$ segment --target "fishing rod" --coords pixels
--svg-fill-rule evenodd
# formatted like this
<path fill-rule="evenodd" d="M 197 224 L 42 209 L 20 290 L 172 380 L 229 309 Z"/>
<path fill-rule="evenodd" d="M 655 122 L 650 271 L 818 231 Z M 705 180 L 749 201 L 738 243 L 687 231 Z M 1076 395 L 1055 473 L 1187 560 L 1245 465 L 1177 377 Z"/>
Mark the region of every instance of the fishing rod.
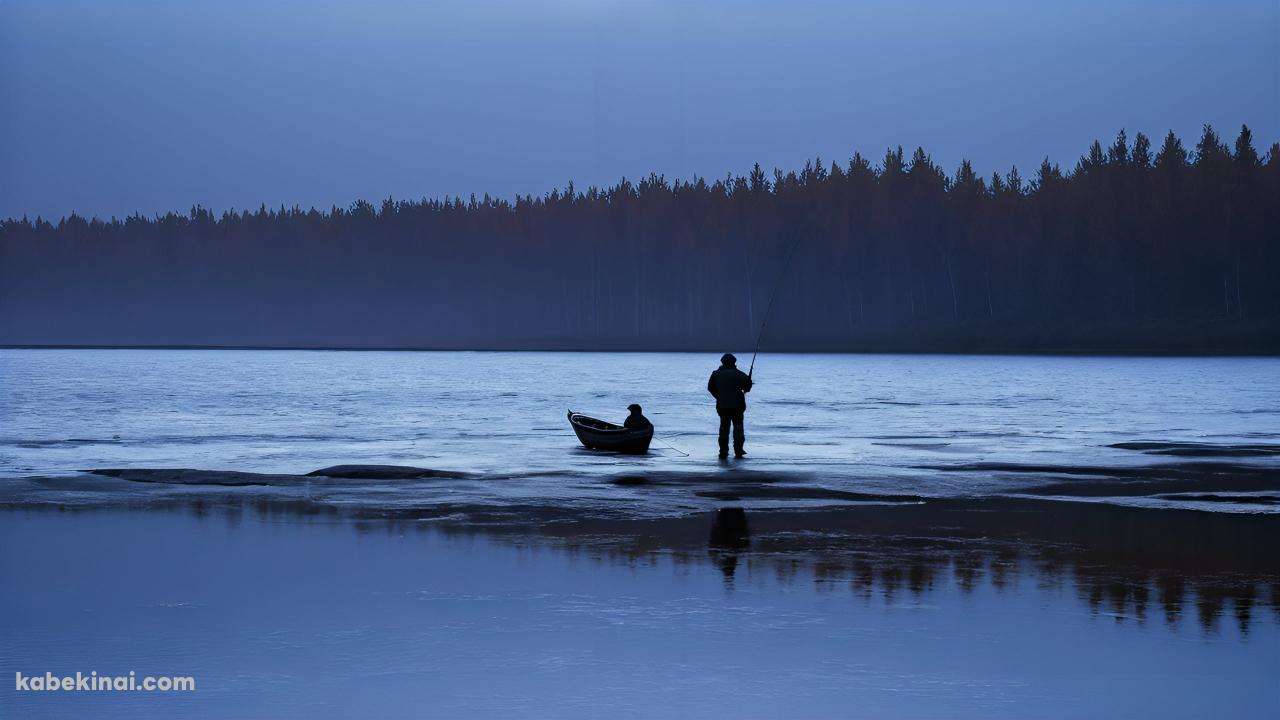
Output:
<path fill-rule="evenodd" d="M 754 366 L 770 316 L 775 297 L 802 237 L 803 233 L 797 233 L 790 247 L 781 270 L 776 280 L 767 305 L 765 315 L 757 339 L 748 374 L 750 379 L 753 372 Z"/>

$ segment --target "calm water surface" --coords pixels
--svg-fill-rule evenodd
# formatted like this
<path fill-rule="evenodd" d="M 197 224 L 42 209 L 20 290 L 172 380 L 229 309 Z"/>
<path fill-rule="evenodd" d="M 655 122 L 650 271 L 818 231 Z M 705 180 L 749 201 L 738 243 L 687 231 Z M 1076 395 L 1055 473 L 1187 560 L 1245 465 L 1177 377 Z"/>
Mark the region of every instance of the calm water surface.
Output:
<path fill-rule="evenodd" d="M 1155 598 L 1146 610 L 1120 612 L 1092 602 L 1076 579 L 1014 556 L 985 566 L 889 564 L 859 580 L 787 556 L 743 555 L 731 580 L 706 550 L 639 553 L 602 549 L 588 542 L 567 546 L 417 527 L 364 527 L 299 519 L 97 512 L 0 514 L 0 573 L 22 592 L 0 592 L 0 670 L 10 679 L 16 671 L 182 674 L 197 678 L 197 693 L 164 695 L 16 693 L 0 685 L 0 707 L 14 717 L 723 717 L 909 717 L 913 718 L 1268 717 L 1279 707 L 1280 635 L 1273 610 L 1258 606 L 1247 626 L 1226 618 L 1207 630 L 1192 610 L 1164 619 Z"/>

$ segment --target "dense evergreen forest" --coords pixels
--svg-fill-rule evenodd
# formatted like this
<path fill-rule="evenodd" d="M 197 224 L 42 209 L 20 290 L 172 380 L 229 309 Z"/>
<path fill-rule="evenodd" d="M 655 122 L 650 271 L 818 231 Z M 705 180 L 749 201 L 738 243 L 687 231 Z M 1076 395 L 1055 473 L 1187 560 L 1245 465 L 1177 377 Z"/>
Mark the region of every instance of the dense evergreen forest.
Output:
<path fill-rule="evenodd" d="M 572 185 L 540 197 L 364 202 L 323 212 L 296 208 L 214 214 L 198 206 L 186 214 L 116 219 L 9 220 L 0 222 L 0 345 L 189 345 L 311 347 L 750 350 L 778 278 L 782 277 L 763 347 L 773 350 L 1280 352 L 1280 145 L 1260 156 L 1246 127 L 1230 145 L 1208 126 L 1192 148 L 1169 132 L 1157 149 L 1143 134 L 1095 144 L 1066 172 L 1047 160 L 1028 178 L 1017 171 L 980 178 L 966 161 L 950 176 L 924 152 L 892 149 L 877 163 L 857 154 L 843 164 L 814 160 L 795 172 L 753 170 L 747 177 L 670 182 L 659 176 L 583 191 Z"/>

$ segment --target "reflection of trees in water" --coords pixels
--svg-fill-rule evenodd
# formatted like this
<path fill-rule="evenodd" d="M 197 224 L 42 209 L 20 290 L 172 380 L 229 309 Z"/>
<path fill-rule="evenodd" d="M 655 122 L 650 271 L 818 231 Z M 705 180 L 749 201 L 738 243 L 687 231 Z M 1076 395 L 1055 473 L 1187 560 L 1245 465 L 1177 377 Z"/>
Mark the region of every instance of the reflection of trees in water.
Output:
<path fill-rule="evenodd" d="M 1280 622 L 1280 522 L 1269 516 L 1123 508 L 1101 504 L 1011 500 L 934 501 L 924 505 L 857 507 L 826 511 L 789 512 L 737 511 L 662 520 L 605 520 L 559 516 L 530 521 L 527 508 L 489 508 L 465 513 L 466 522 L 441 521 L 445 514 L 459 515 L 461 509 L 391 512 L 355 517 L 334 505 L 300 500 L 220 496 L 215 502 L 206 497 L 168 499 L 159 508 L 184 509 L 202 522 L 215 510 L 235 525 L 247 511 L 265 520 L 351 521 L 357 532 L 397 535 L 425 531 L 452 537 L 481 536 L 504 545 L 551 548 L 570 557 L 634 568 L 656 567 L 666 559 L 682 574 L 709 563 L 722 573 L 727 587 L 746 582 L 815 583 L 824 590 L 847 586 L 856 598 L 889 603 L 953 587 L 968 595 L 988 585 L 998 593 L 1015 592 L 1025 580 L 1048 592 L 1071 588 L 1096 615 L 1111 615 L 1118 622 L 1144 623 L 1158 614 L 1171 627 L 1194 614 L 1204 632 L 1217 632 L 1223 615 L 1230 612 L 1241 632 L 1246 633 L 1264 607 Z"/>
<path fill-rule="evenodd" d="M 1280 532 L 1273 518 L 1192 512 L 1139 510 L 1101 505 L 989 501 L 967 509 L 963 503 L 937 503 L 937 507 L 880 508 L 808 513 L 752 512 L 750 542 L 732 551 L 714 542 L 704 551 L 683 546 L 676 520 L 659 532 L 584 539 L 565 533 L 556 537 L 563 546 L 591 546 L 598 561 L 624 563 L 637 556 L 665 555 L 678 565 L 716 562 L 729 582 L 815 583 L 824 589 L 843 585 L 868 602 L 878 598 L 888 604 L 909 596 L 918 598 L 951 585 L 968 595 L 987 585 L 999 593 L 1016 591 L 1025 581 L 1044 591 L 1072 590 L 1097 616 L 1109 615 L 1118 623 L 1144 623 L 1158 615 L 1171 627 L 1193 612 L 1205 632 L 1217 632 L 1221 616 L 1230 611 L 1242 633 L 1247 633 L 1259 607 L 1266 606 L 1280 620 L 1280 559 L 1268 554 Z"/>
<path fill-rule="evenodd" d="M 908 595 L 918 600 L 941 588 L 953 586 L 968 595 L 987 585 L 999 593 L 1012 592 L 1027 580 L 1043 591 L 1059 591 L 1071 588 L 1095 615 L 1110 615 L 1117 623 L 1132 622 L 1142 624 L 1158 613 L 1169 626 L 1176 626 L 1191 606 L 1204 632 L 1217 632 L 1219 620 L 1229 609 L 1242 633 L 1248 633 L 1256 608 L 1267 604 L 1280 620 L 1280 579 L 1276 575 L 1248 577 L 1230 573 L 1185 574 L 1175 569 L 1159 570 L 1138 567 L 1104 566 L 1089 562 L 1087 551 L 1069 552 L 1060 547 L 1045 549 L 994 540 L 981 543 L 957 542 L 951 548 L 932 543 L 920 547 L 907 538 L 885 543 L 883 539 L 850 536 L 843 562 L 827 554 L 840 551 L 835 542 L 821 548 L 809 548 L 812 558 L 802 561 L 800 551 L 773 547 L 764 539 L 758 539 L 748 566 L 751 572 L 765 571 L 770 579 L 783 583 L 811 580 L 827 588 L 846 584 L 855 595 L 868 602 L 878 599 L 890 606 Z"/>

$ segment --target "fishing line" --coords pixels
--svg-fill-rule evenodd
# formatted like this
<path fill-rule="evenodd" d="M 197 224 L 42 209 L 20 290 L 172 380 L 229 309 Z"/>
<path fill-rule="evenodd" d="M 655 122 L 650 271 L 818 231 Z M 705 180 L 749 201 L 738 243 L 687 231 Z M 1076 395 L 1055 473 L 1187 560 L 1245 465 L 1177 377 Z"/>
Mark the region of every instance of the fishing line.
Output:
<path fill-rule="evenodd" d="M 654 438 L 660 442 L 668 448 L 671 449 L 685 457 L 689 457 L 691 454 L 681 450 L 668 442 L 663 438 L 655 435 Z M 685 434 L 686 433 L 680 433 L 676 435 Z"/>
<path fill-rule="evenodd" d="M 782 268 L 776 280 L 767 305 L 763 322 L 758 336 L 748 374 L 751 378 L 755 363 L 770 316 L 773 305 L 778 291 L 789 267 L 796 250 L 804 234 L 798 232 L 790 247 Z"/>

